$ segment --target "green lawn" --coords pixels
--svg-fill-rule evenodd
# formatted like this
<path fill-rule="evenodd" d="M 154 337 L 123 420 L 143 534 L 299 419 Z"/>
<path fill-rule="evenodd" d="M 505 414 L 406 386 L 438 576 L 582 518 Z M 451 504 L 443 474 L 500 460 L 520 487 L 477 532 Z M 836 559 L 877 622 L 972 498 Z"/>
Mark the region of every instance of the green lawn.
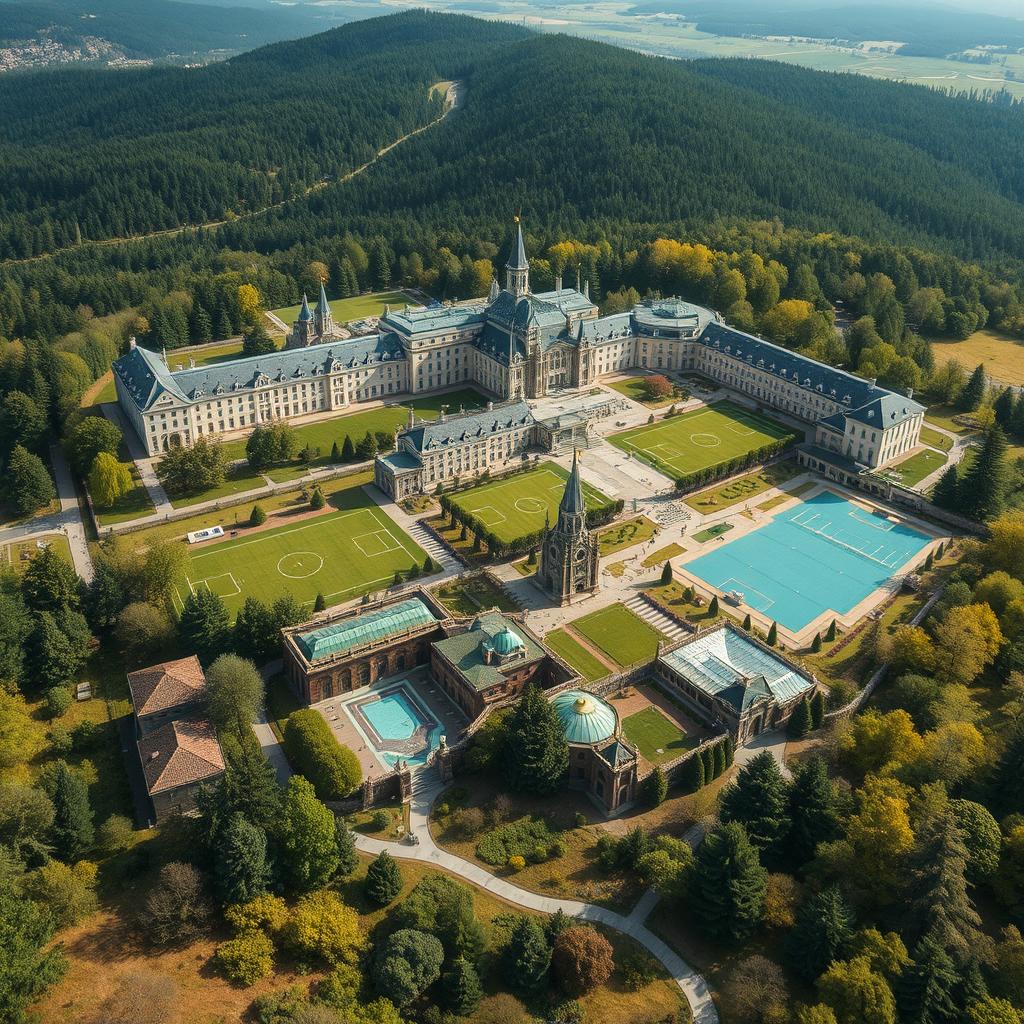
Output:
<path fill-rule="evenodd" d="M 893 474 L 899 477 L 899 481 L 903 486 L 910 487 L 914 486 L 927 476 L 944 465 L 947 460 L 946 455 L 930 448 L 926 448 L 898 464 L 887 468 L 884 472 Z"/>
<path fill-rule="evenodd" d="M 343 324 L 352 320 L 382 315 L 385 305 L 401 306 L 407 303 L 419 305 L 420 301 L 399 290 L 375 293 L 342 299 L 328 300 L 335 322 Z M 290 327 L 297 318 L 301 305 L 297 305 L 277 309 L 270 311 Z M 315 304 L 316 295 L 309 295 L 311 309 Z"/>
<path fill-rule="evenodd" d="M 544 462 L 536 467 L 507 479 L 482 484 L 451 495 L 452 504 L 478 519 L 502 541 L 508 542 L 543 529 L 546 519 L 555 521 L 568 473 L 554 462 Z M 599 508 L 608 504 L 610 499 L 584 482 L 583 489 L 588 509 Z"/>
<path fill-rule="evenodd" d="M 642 564 L 645 567 L 650 567 L 663 564 L 663 563 L 684 553 L 686 549 L 677 543 L 673 542 L 664 547 L 657 549 L 644 560 Z"/>
<path fill-rule="evenodd" d="M 246 463 L 228 469 L 223 483 L 194 495 L 170 498 L 173 508 L 183 508 L 192 506 L 202 502 L 246 492 L 266 486 L 266 482 L 260 474 L 250 469 Z"/>
<path fill-rule="evenodd" d="M 954 417 L 962 414 L 960 410 L 948 405 L 937 404 L 926 408 L 925 421 L 941 427 L 955 434 L 963 435 L 974 432 L 975 428 L 959 424 L 954 422 Z"/>
<path fill-rule="evenodd" d="M 370 591 L 385 589 L 393 580 L 396 570 L 407 571 L 414 563 L 422 566 L 426 554 L 359 489 L 341 493 L 343 508 L 291 524 L 242 536 L 191 551 L 186 586 L 194 590 L 203 585 L 219 594 L 232 612 L 237 612 L 247 596 L 254 596 L 267 603 L 288 592 L 305 604 L 312 604 L 319 592 L 331 603 L 349 599 Z M 185 589 L 173 595 L 175 607 L 180 611 Z"/>
<path fill-rule="evenodd" d="M 725 462 L 759 448 L 773 441 L 794 433 L 793 429 L 778 423 L 729 401 L 722 401 L 693 411 L 621 432 L 608 438 L 613 445 L 641 459 L 672 479 Z"/>
<path fill-rule="evenodd" d="M 484 574 L 457 576 L 434 589 L 434 595 L 442 605 L 455 615 L 468 616 L 476 615 L 480 611 L 495 608 L 507 612 L 520 611 L 519 605 L 502 589 L 496 586 Z"/>
<path fill-rule="evenodd" d="M 925 425 L 921 427 L 920 435 L 920 439 L 922 443 L 945 452 L 951 451 L 953 440 L 949 435 Z"/>
<path fill-rule="evenodd" d="M 752 498 L 771 488 L 786 482 L 804 471 L 793 460 L 785 460 L 720 486 L 706 490 L 685 499 L 685 504 L 698 511 L 708 513 L 719 510 Z"/>
<path fill-rule="evenodd" d="M 0 567 L 9 565 L 17 575 L 21 575 L 29 565 L 33 557 L 42 549 L 36 543 L 46 546 L 52 546 L 70 565 L 72 561 L 69 543 L 66 536 L 61 533 L 52 533 L 28 540 L 13 542 L 4 546 L 0 546 Z"/>
<path fill-rule="evenodd" d="M 657 528 L 652 521 L 643 516 L 638 517 L 610 526 L 600 532 L 598 536 L 601 557 L 613 553 L 650 540 L 656 534 Z"/>
<path fill-rule="evenodd" d="M 646 378 L 642 376 L 637 376 L 614 382 L 609 382 L 607 386 L 628 398 L 651 408 L 661 408 L 683 400 L 682 396 L 670 395 L 666 398 L 654 399 L 648 399 L 645 382 Z"/>
<path fill-rule="evenodd" d="M 592 682 L 609 674 L 609 669 L 578 642 L 561 628 L 548 633 L 544 638 L 545 645 L 564 660 L 588 682 Z"/>
<path fill-rule="evenodd" d="M 646 760 L 654 764 L 660 764 L 672 760 L 696 745 L 696 739 L 688 739 L 682 730 L 655 706 L 651 706 L 624 719 L 622 723 L 622 727 L 627 739 L 635 746 Z"/>
<path fill-rule="evenodd" d="M 698 542 L 703 543 L 716 538 L 727 532 L 733 528 L 732 524 L 728 523 L 720 523 L 710 527 L 699 531 L 693 535 L 693 539 Z"/>
<path fill-rule="evenodd" d="M 122 441 L 117 459 L 130 466 L 133 487 L 118 499 L 109 509 L 95 509 L 98 523 L 102 526 L 108 526 L 143 517 L 153 512 L 155 508 L 143 483 L 136 464 L 131 458 L 126 442 Z"/>
<path fill-rule="evenodd" d="M 614 604 L 569 623 L 574 630 L 620 665 L 626 667 L 640 662 L 652 660 L 656 655 L 658 642 L 663 635 L 622 605 Z"/>

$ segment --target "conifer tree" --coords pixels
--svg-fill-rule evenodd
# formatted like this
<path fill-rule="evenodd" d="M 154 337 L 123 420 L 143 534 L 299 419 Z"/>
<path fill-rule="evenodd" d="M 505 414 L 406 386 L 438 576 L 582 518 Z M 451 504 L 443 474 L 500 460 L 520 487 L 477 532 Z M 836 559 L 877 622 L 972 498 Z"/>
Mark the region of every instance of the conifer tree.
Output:
<path fill-rule="evenodd" d="M 703 766 L 703 772 L 705 783 L 710 783 L 714 778 L 714 756 L 711 747 L 705 747 L 700 754 Z"/>
<path fill-rule="evenodd" d="M 535 919 L 523 916 L 517 919 L 502 958 L 502 968 L 505 981 L 515 992 L 526 995 L 538 991 L 546 982 L 551 956 L 551 950 L 542 927 Z"/>
<path fill-rule="evenodd" d="M 708 607 L 708 618 L 716 618 L 719 614 L 719 605 L 718 596 L 714 595 L 712 598 Z"/>
<path fill-rule="evenodd" d="M 228 649 L 230 636 L 230 618 L 228 610 L 220 596 L 208 588 L 201 588 L 186 595 L 179 623 L 179 628 L 186 651 L 195 652 L 206 666 Z"/>
<path fill-rule="evenodd" d="M 1024 394 L 1021 394 L 1016 401 L 1010 427 L 1009 432 L 1018 437 L 1024 436 Z"/>
<path fill-rule="evenodd" d="M 768 872 L 760 865 L 757 852 L 739 823 L 731 823 L 719 827 L 708 834 L 696 851 L 690 886 L 690 903 L 697 918 L 713 937 L 742 941 L 750 935 L 762 919 Z"/>
<path fill-rule="evenodd" d="M 799 866 L 812 859 L 819 843 L 834 840 L 838 826 L 838 815 L 835 791 L 829 778 L 826 763 L 820 756 L 814 756 L 796 771 L 788 793 L 788 803 L 790 822 L 787 847 L 794 863 Z"/>
<path fill-rule="evenodd" d="M 226 310 L 221 310 L 218 316 L 216 325 L 215 340 L 223 340 L 231 337 L 233 330 L 231 320 Z"/>
<path fill-rule="evenodd" d="M 672 565 L 670 560 L 666 560 L 663 567 L 660 580 L 662 585 L 667 585 L 672 581 L 673 575 Z"/>
<path fill-rule="evenodd" d="M 749 633 L 752 628 L 752 621 L 751 616 L 749 613 L 745 615 L 742 625 L 742 628 Z"/>
<path fill-rule="evenodd" d="M 316 613 L 324 611 L 326 607 L 326 600 L 322 592 L 318 592 L 315 599 L 313 611 Z"/>
<path fill-rule="evenodd" d="M 787 724 L 787 735 L 791 738 L 803 738 L 811 729 L 813 724 L 810 703 L 806 697 L 798 703 Z"/>
<path fill-rule="evenodd" d="M 442 986 L 445 1003 L 452 1012 L 460 1016 L 465 1016 L 471 1013 L 479 1002 L 483 994 L 478 973 L 472 963 L 464 957 L 458 957 L 453 962 L 451 967 L 442 978 Z"/>
<path fill-rule="evenodd" d="M 653 807 L 661 806 L 667 796 L 668 784 L 664 772 L 658 764 L 645 781 L 645 797 L 648 804 Z"/>
<path fill-rule="evenodd" d="M 267 837 L 262 829 L 246 820 L 241 814 L 236 813 L 230 819 L 217 838 L 214 866 L 214 880 L 218 897 L 223 904 L 245 903 L 266 893 L 270 870 L 267 858 Z"/>
<path fill-rule="evenodd" d="M 726 789 L 722 796 L 720 817 L 723 822 L 737 822 L 742 824 L 750 841 L 766 859 L 778 859 L 790 826 L 786 783 L 775 759 L 769 751 L 764 751 L 753 758 L 739 770 L 735 782 Z"/>
<path fill-rule="evenodd" d="M 778 641 L 778 629 L 777 622 L 773 621 L 769 629 L 766 640 L 768 645 L 774 647 Z"/>
<path fill-rule="evenodd" d="M 998 425 L 994 425 L 987 432 L 981 448 L 974 462 L 965 475 L 959 490 L 959 506 L 962 511 L 982 521 L 996 517 L 1002 510 L 1005 503 L 1008 469 L 1006 463 L 1007 442 L 1004 433 Z"/>
<path fill-rule="evenodd" d="M 703 762 L 701 756 L 694 754 L 685 764 L 682 781 L 684 792 L 693 794 L 705 785 Z"/>
<path fill-rule="evenodd" d="M 55 497 L 55 490 L 49 474 L 40 458 L 19 444 L 14 447 L 4 469 L 4 479 L 3 484 L 9 505 L 20 516 L 28 516 L 46 505 Z"/>
<path fill-rule="evenodd" d="M 820 632 L 817 632 L 814 637 L 812 642 L 811 649 L 811 653 L 820 653 L 822 646 L 822 638 Z"/>
<path fill-rule="evenodd" d="M 953 511 L 957 511 L 959 504 L 960 486 L 958 465 L 954 463 L 948 466 L 939 478 L 932 495 L 932 500 L 938 507 Z"/>
<path fill-rule="evenodd" d="M 358 854 L 356 846 L 354 833 L 340 817 L 336 821 L 336 828 L 335 832 L 338 861 L 337 873 L 341 876 L 350 875 L 358 865 Z"/>
<path fill-rule="evenodd" d="M 983 401 L 987 386 L 987 381 L 983 363 L 979 364 L 972 373 L 970 378 L 958 397 L 956 404 L 958 409 L 964 412 L 973 412 L 977 410 Z"/>
<path fill-rule="evenodd" d="M 340 461 L 341 455 L 337 441 L 335 439 L 332 443 L 331 455 L 330 456 L 332 462 L 336 463 Z"/>
<path fill-rule="evenodd" d="M 832 619 L 828 628 L 825 638 L 826 642 L 835 642 L 837 635 L 837 623 L 835 619 Z"/>
<path fill-rule="evenodd" d="M 718 742 L 712 749 L 714 768 L 714 777 L 717 778 L 721 776 L 726 769 L 726 756 L 724 742 Z"/>
<path fill-rule="evenodd" d="M 926 936 L 916 946 L 912 962 L 905 968 L 896 985 L 897 1002 L 901 1019 L 919 1024 L 950 1024 L 961 1019 L 955 996 L 959 979 L 953 960 L 936 940 Z"/>
<path fill-rule="evenodd" d="M 734 762 L 735 750 L 735 744 L 732 738 L 731 734 L 727 734 L 723 742 L 725 757 L 726 768 L 732 767 Z"/>
<path fill-rule="evenodd" d="M 341 458 L 343 462 L 350 462 L 355 460 L 355 449 L 351 437 L 347 433 L 342 444 Z"/>
<path fill-rule="evenodd" d="M 554 708 L 535 685 L 528 685 L 508 719 L 507 741 L 505 745 L 505 782 L 513 791 L 544 795 L 552 794 L 559 789 L 568 770 L 569 753 L 566 738 Z"/>
<path fill-rule="evenodd" d="M 853 914 L 838 888 L 830 887 L 806 900 L 797 911 L 795 926 L 786 941 L 786 955 L 792 970 L 807 983 L 811 983 L 834 961 L 843 959 L 850 953 L 853 937 Z"/>
<path fill-rule="evenodd" d="M 54 817 L 51 833 L 52 842 L 57 855 L 64 861 L 74 861 L 92 846 L 94 839 L 94 828 L 86 781 L 63 761 L 57 761 L 53 768 L 52 775 L 45 786 L 54 806 Z"/>
<path fill-rule="evenodd" d="M 398 864 L 385 849 L 369 866 L 365 880 L 365 890 L 368 897 L 379 906 L 386 906 L 396 898 L 402 889 L 402 878 Z"/>
<path fill-rule="evenodd" d="M 1013 390 L 1007 387 L 999 395 L 993 404 L 993 411 L 996 421 L 1004 431 L 1009 432 L 1012 428 L 1013 416 L 1016 404 Z"/>

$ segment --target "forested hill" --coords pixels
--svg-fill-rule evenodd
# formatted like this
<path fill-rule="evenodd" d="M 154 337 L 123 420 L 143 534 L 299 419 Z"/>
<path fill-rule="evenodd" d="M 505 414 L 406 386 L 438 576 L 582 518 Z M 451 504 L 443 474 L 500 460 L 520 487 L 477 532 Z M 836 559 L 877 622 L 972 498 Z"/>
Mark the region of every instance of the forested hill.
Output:
<path fill-rule="evenodd" d="M 0 258 L 28 256 L 84 240 L 140 233 L 257 210 L 360 164 L 381 146 L 437 115 L 440 99 L 427 100 L 429 83 L 458 78 L 466 83 L 464 110 L 392 151 L 373 171 L 344 184 L 332 184 L 265 214 L 225 225 L 217 235 L 233 247 L 271 251 L 348 230 L 391 237 L 449 230 L 500 238 L 509 214 L 519 208 L 551 234 L 602 224 L 706 223 L 731 218 L 778 218 L 790 225 L 918 244 L 972 258 L 1016 261 L 1024 258 L 1024 108 L 1001 109 L 902 85 L 820 73 L 767 62 L 672 62 L 560 35 L 533 35 L 515 27 L 454 16 L 407 12 L 251 52 L 224 64 L 191 71 L 159 70 L 125 74 L 71 72 L 0 81 Z"/>

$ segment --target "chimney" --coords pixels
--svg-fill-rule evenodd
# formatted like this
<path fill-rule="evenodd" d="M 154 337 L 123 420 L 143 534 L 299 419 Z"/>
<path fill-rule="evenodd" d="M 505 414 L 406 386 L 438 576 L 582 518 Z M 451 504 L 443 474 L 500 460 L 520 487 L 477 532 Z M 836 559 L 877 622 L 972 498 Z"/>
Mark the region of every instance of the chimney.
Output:
<path fill-rule="evenodd" d="M 907 388 L 907 395 L 908 399 L 913 399 L 914 393 L 914 389 L 912 386 Z"/>
<path fill-rule="evenodd" d="M 129 350 L 134 350 L 137 345 L 136 337 L 133 334 L 129 339 Z"/>
<path fill-rule="evenodd" d="M 559 293 L 562 289 L 562 279 L 561 274 L 558 274 L 555 279 L 555 291 Z"/>
<path fill-rule="evenodd" d="M 489 400 L 487 403 L 486 408 L 488 412 L 492 411 L 494 406 L 494 402 Z"/>
<path fill-rule="evenodd" d="M 196 365 L 194 357 L 189 356 L 189 367 L 190 369 L 194 369 Z"/>

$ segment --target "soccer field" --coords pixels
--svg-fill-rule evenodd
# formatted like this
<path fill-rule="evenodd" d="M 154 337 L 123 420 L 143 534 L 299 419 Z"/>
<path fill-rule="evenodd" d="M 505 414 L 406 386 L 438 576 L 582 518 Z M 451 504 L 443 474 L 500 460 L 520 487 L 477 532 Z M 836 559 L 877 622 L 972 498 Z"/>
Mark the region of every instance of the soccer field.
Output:
<path fill-rule="evenodd" d="M 337 603 L 390 584 L 396 572 L 424 562 L 426 554 L 379 508 L 373 506 L 331 513 L 203 548 L 192 553 L 185 586 L 195 592 L 203 586 L 220 595 L 233 615 L 250 595 L 268 603 L 288 592 L 304 604 L 312 604 L 319 592 L 331 603 Z M 186 592 L 182 587 L 171 596 L 179 614 Z"/>
<path fill-rule="evenodd" d="M 564 491 L 568 473 L 555 463 L 548 462 L 526 472 L 515 475 L 509 479 L 486 483 L 451 496 L 451 502 L 464 512 L 477 518 L 502 541 L 509 542 L 542 529 L 548 516 L 553 524 L 557 518 L 557 509 Z M 584 482 L 583 489 L 588 510 L 600 508 L 610 503 L 610 498 Z"/>
<path fill-rule="evenodd" d="M 776 422 L 729 401 L 720 401 L 709 406 L 625 431 L 607 438 L 613 445 L 641 459 L 674 480 L 686 474 L 714 466 L 757 449 L 775 440 L 796 433 L 794 429 Z"/>

